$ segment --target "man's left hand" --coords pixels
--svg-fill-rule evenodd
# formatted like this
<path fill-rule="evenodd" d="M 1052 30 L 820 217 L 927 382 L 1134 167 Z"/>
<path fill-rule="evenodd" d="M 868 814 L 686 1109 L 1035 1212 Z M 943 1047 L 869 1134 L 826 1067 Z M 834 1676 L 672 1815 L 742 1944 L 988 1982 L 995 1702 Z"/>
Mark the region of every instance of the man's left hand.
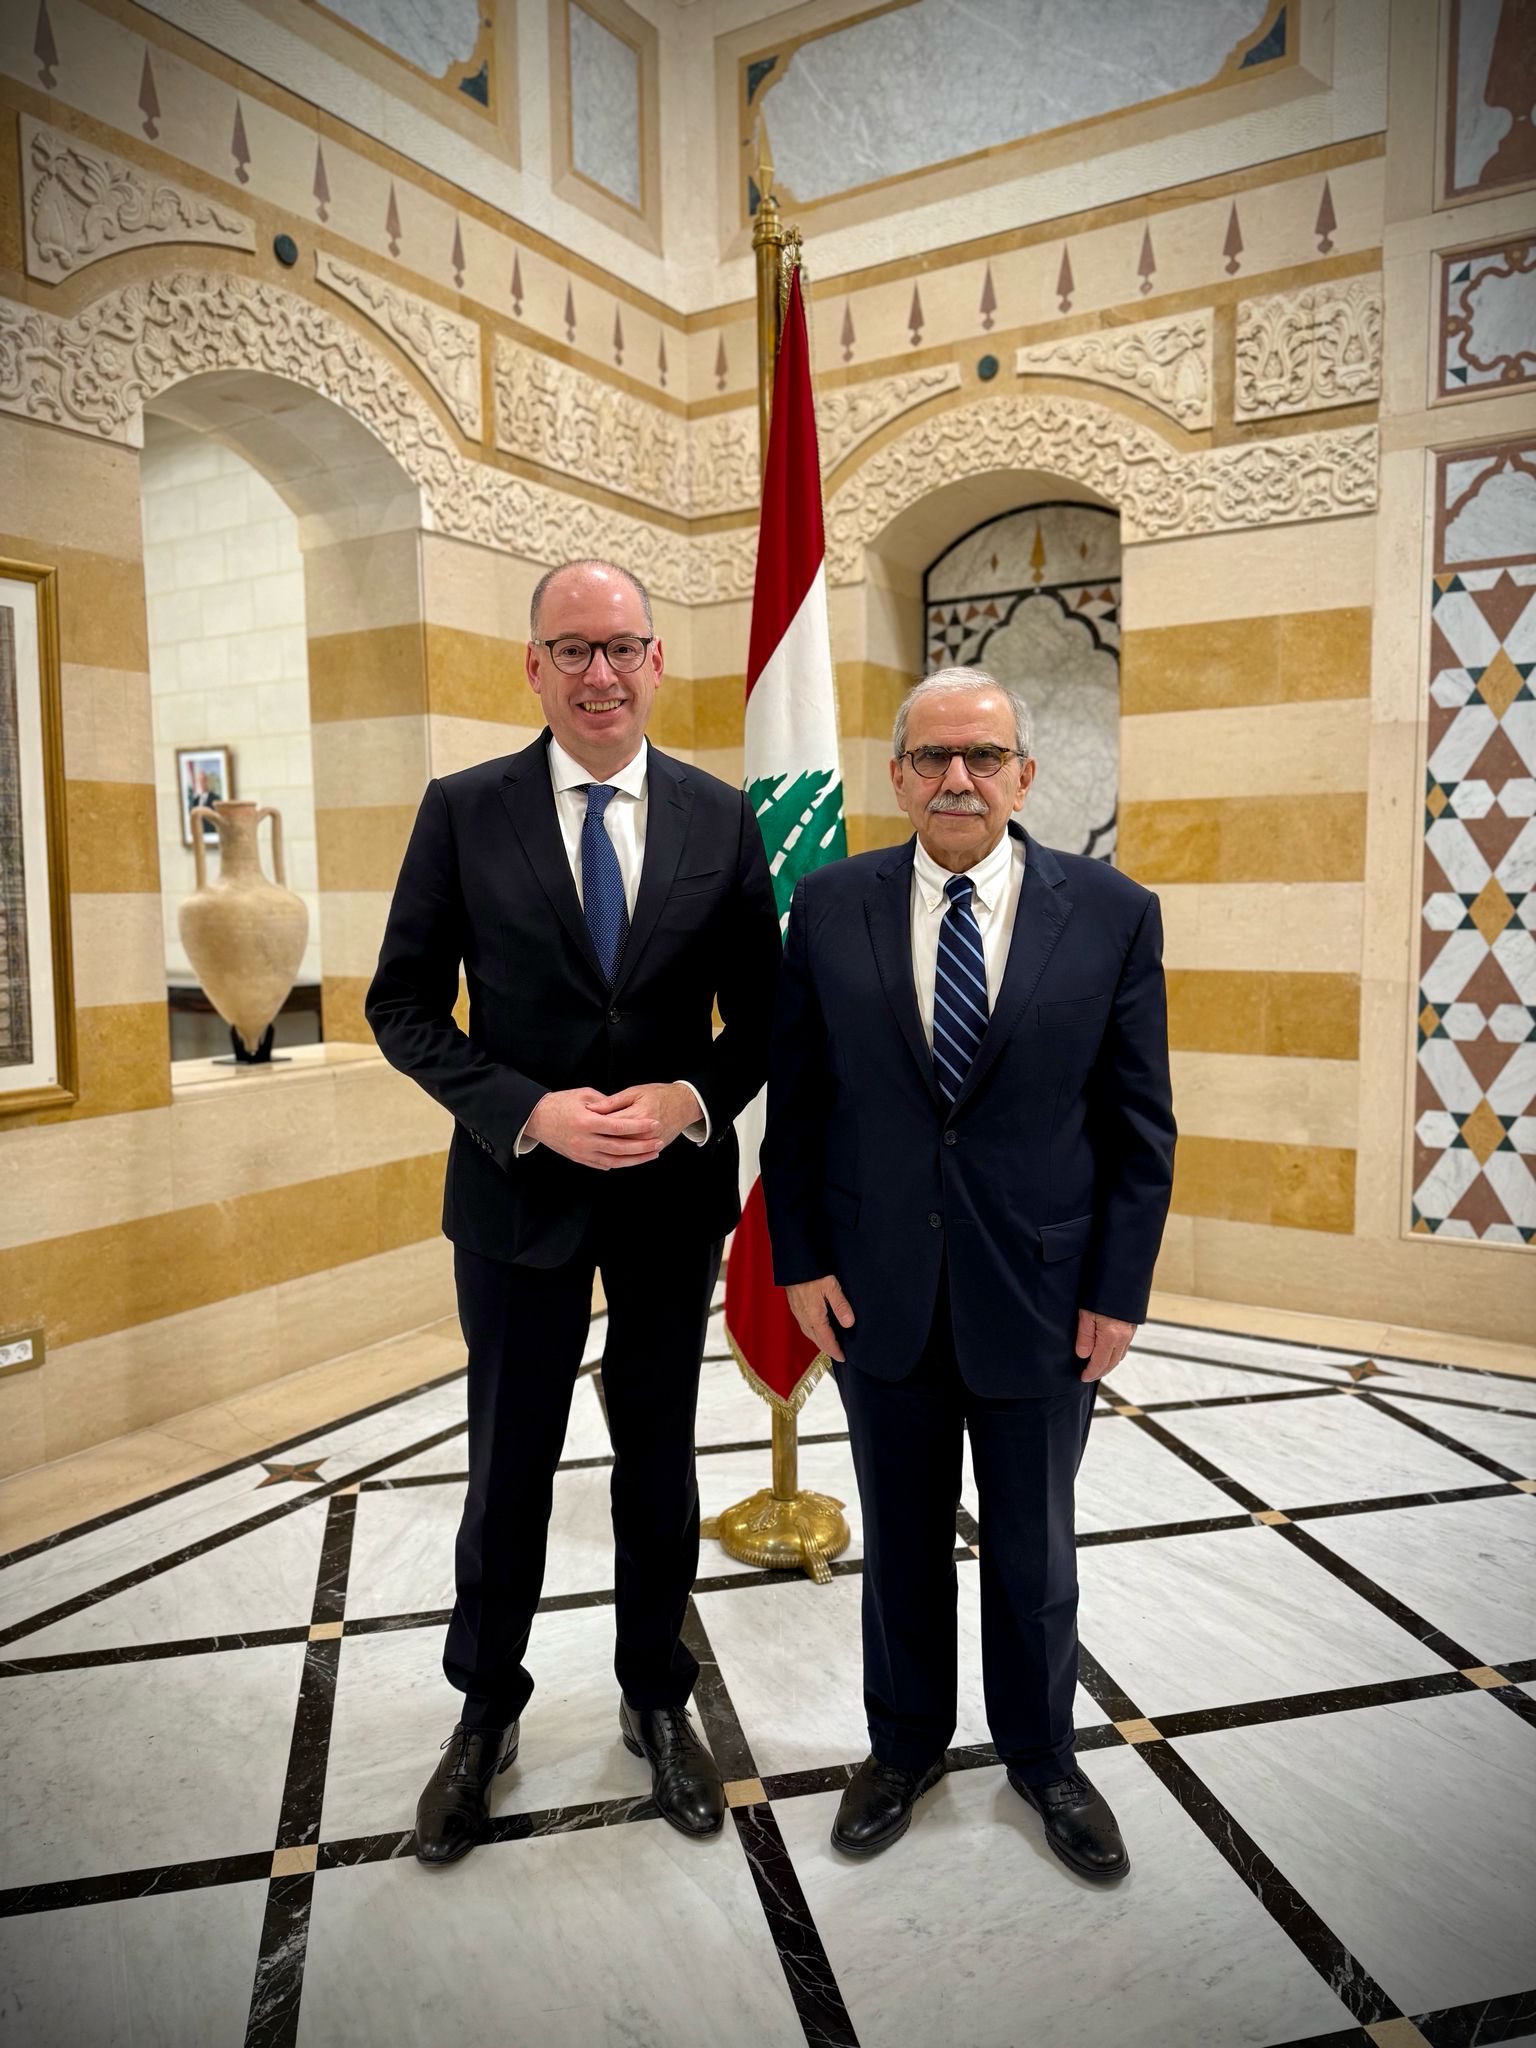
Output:
<path fill-rule="evenodd" d="M 661 1083 L 630 1087 L 606 1098 L 601 1106 L 605 1113 L 632 1111 L 652 1120 L 660 1127 L 660 1146 L 663 1150 L 689 1126 L 699 1121 L 701 1113 L 698 1099 L 691 1088 L 681 1083 Z"/>
<path fill-rule="evenodd" d="M 1088 1361 L 1080 1377 L 1083 1382 L 1095 1382 L 1103 1378 L 1122 1361 L 1135 1333 L 1136 1325 L 1079 1309 L 1075 1356 Z"/>

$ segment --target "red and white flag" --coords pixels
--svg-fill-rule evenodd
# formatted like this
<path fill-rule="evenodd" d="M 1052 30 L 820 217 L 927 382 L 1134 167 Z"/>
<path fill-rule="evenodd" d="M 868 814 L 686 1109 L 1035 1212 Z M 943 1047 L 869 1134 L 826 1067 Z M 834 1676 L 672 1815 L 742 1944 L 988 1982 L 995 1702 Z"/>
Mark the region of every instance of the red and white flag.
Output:
<path fill-rule="evenodd" d="M 808 336 L 798 268 L 792 278 L 778 356 L 762 500 L 747 680 L 744 783 L 762 831 L 783 933 L 795 884 L 805 872 L 847 853 L 826 589 L 824 528 Z M 733 1241 L 726 1280 L 725 1327 L 732 1350 L 749 1384 L 773 1406 L 793 1415 L 803 1406 L 827 1362 L 794 1323 L 783 1291 L 775 1287 L 758 1163 L 765 1102 L 761 1094 L 738 1121 L 744 1192 L 743 1215 Z"/>

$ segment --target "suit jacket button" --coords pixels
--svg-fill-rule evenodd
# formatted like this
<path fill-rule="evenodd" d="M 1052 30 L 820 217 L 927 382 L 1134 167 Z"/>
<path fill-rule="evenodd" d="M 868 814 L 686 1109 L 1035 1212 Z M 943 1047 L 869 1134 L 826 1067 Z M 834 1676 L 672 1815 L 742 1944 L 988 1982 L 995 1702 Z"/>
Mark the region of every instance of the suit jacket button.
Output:
<path fill-rule="evenodd" d="M 937 1212 L 930 1212 L 928 1216 L 928 1222 L 931 1228 L 938 1229 L 942 1227 L 942 1216 Z"/>
<path fill-rule="evenodd" d="M 956 1144 L 957 1140 L 957 1134 L 952 1130 L 946 1130 L 943 1134 L 943 1143 L 948 1146 L 952 1146 Z"/>
<path fill-rule="evenodd" d="M 620 1022 L 620 1011 L 616 1008 L 611 1008 L 608 1013 L 608 1022 L 615 1025 Z"/>

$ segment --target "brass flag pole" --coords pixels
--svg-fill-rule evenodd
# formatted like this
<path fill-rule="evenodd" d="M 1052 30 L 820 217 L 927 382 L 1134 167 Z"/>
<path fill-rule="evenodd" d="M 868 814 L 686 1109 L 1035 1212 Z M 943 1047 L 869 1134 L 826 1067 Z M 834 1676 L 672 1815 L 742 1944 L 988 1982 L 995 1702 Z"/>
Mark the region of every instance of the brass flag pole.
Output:
<path fill-rule="evenodd" d="M 701 1535 L 715 1539 L 736 1560 L 759 1568 L 804 1570 L 816 1583 L 830 1583 L 830 1562 L 848 1548 L 850 1533 L 840 1500 L 799 1488 L 797 1422 L 798 1407 L 813 1383 L 808 1376 L 794 1405 L 769 1395 L 772 1422 L 771 1485 L 702 1524 Z M 766 477 L 773 386 L 790 280 L 800 263 L 801 233 L 784 225 L 773 189 L 774 169 L 764 133 L 757 173 L 759 200 L 752 237 L 756 263 L 760 446 L 762 472 Z M 767 1391 L 749 1374 L 760 1393 Z"/>

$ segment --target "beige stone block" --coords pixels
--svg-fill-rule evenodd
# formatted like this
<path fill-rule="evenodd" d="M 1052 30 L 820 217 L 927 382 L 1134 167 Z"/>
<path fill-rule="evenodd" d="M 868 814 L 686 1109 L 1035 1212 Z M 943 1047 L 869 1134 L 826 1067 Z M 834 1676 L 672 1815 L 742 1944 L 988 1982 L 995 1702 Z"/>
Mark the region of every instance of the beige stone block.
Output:
<path fill-rule="evenodd" d="M 1175 1051 L 1170 1055 L 1176 1115 L 1181 1135 L 1260 1140 L 1299 1146 L 1348 1147 L 1355 1145 L 1358 1074 L 1355 1064 L 1347 1060 L 1269 1057 L 1231 1053 Z"/>
<path fill-rule="evenodd" d="M 1497 395 L 1491 386 L 1488 395 L 1478 397 L 1475 406 L 1449 405 L 1402 414 L 1382 421 L 1381 442 L 1383 455 L 1411 449 L 1457 448 L 1473 440 L 1492 441 L 1530 436 L 1533 414 L 1529 392 L 1523 391 Z"/>
<path fill-rule="evenodd" d="M 1371 675 L 1372 717 L 1377 720 L 1415 722 L 1424 716 L 1433 523 L 1428 466 L 1421 450 L 1411 448 L 1383 456 L 1380 469 L 1380 500 L 1378 509 Z"/>
<path fill-rule="evenodd" d="M 50 1460 L 157 1422 L 164 1417 L 276 1376 L 284 1368 L 274 1349 L 275 1289 L 263 1289 L 206 1303 L 200 1307 L 62 1347 L 45 1362 L 46 1454 Z"/>
<path fill-rule="evenodd" d="M 1313 523 L 1253 528 L 1236 532 L 1130 545 L 1123 556 L 1123 620 L 1127 631 L 1246 617 L 1366 605 L 1372 601 L 1375 570 L 1374 518 L 1366 515 Z"/>
<path fill-rule="evenodd" d="M 742 787 L 744 772 L 744 755 L 741 746 L 716 748 L 701 748 L 689 750 L 686 757 L 694 765 L 734 788 Z"/>
<path fill-rule="evenodd" d="M 155 782 L 156 764 L 148 673 L 67 663 L 62 666 L 62 700 L 66 773 L 71 780 L 90 781 Z"/>
<path fill-rule="evenodd" d="M 1190 1216 L 1170 1214 L 1167 1220 L 1155 1270 L 1155 1287 L 1181 1293 L 1193 1286 L 1194 1271 L 1194 1219 Z"/>
<path fill-rule="evenodd" d="M 1410 1196 L 1408 1182 L 1413 1119 L 1415 1012 L 1414 984 L 1405 979 L 1365 981 L 1361 993 L 1361 1051 L 1359 1196 L 1358 1227 L 1373 1236 L 1395 1237 L 1407 1228 Z"/>
<path fill-rule="evenodd" d="M 321 955 L 327 975 L 371 977 L 376 967 L 391 898 L 388 891 L 332 892 L 321 899 L 320 937 Z"/>
<path fill-rule="evenodd" d="M 421 1241 L 279 1285 L 275 1290 L 275 1345 L 279 1371 L 288 1371 L 351 1351 L 453 1313 L 452 1247 L 438 1234 Z"/>
<path fill-rule="evenodd" d="M 43 1396 L 42 1369 L 0 1377 L 0 1477 L 6 1477 L 42 1463 L 46 1455 L 45 1408 Z M 7 1548 L 18 1547 L 30 1539 L 17 1534 L 0 1502 L 0 1527 L 4 1528 Z"/>
<path fill-rule="evenodd" d="M 0 474 L 8 478 L 6 524 L 58 546 L 138 562 L 143 552 L 138 453 L 132 449 L 7 415 L 0 417 Z M 31 557 L 49 563 L 56 558 L 46 550 Z"/>
<path fill-rule="evenodd" d="M 1354 792 L 1367 788 L 1367 757 L 1370 734 L 1367 699 L 1258 705 L 1149 714 L 1121 721 L 1120 800 Z"/>
<path fill-rule="evenodd" d="M 1529 1274 L 1520 1249 L 1438 1238 L 1384 1237 L 1296 1230 L 1214 1217 L 1195 1217 L 1195 1292 L 1209 1299 L 1394 1323 L 1408 1310 L 1420 1327 L 1529 1347 L 1532 1296 Z"/>
<path fill-rule="evenodd" d="M 692 676 L 744 674 L 750 642 L 750 603 L 745 599 L 698 606 L 689 615 L 689 661 L 683 672 Z M 668 645 L 669 665 L 681 666 L 676 650 Z"/>
<path fill-rule="evenodd" d="M 126 1114 L 102 1116 L 8 1131 L 0 1145 L 0 1249 L 10 1249 L 154 1214 L 174 1206 L 169 1110 L 154 1108 Z"/>
<path fill-rule="evenodd" d="M 1362 971 L 1368 979 L 1396 979 L 1416 961 L 1418 913 L 1416 886 L 1423 818 L 1423 786 L 1419 770 L 1421 741 L 1417 729 L 1406 724 L 1373 724 L 1371 731 L 1368 830 L 1366 843 L 1365 898 Z"/>
<path fill-rule="evenodd" d="M 1197 970 L 1262 970 L 1359 974 L 1365 892 L 1359 883 L 1307 882 L 1285 883 L 1162 884 L 1158 889 L 1165 930 L 1165 959 L 1169 966 Z"/>
<path fill-rule="evenodd" d="M 166 930 L 160 892 L 129 894 L 81 892 L 70 897 L 76 1004 L 80 1007 L 164 1002 L 166 993 L 165 952 Z"/>
<path fill-rule="evenodd" d="M 240 1077 L 247 1085 L 210 1085 L 176 1093 L 171 1112 L 171 1144 L 175 1207 L 189 1207 L 232 1200 L 257 1190 L 325 1177 L 340 1170 L 337 1130 L 336 1069 L 274 1068 Z"/>
<path fill-rule="evenodd" d="M 529 631 L 529 602 L 544 567 L 499 552 L 434 534 L 421 536 L 423 616 L 428 622 L 497 639 L 524 643 Z"/>
<path fill-rule="evenodd" d="M 336 1070 L 334 1074 L 337 1168 L 341 1172 L 445 1151 L 453 1133 L 453 1118 L 416 1084 L 387 1065 L 381 1058 Z"/>
<path fill-rule="evenodd" d="M 428 780 L 428 722 L 419 715 L 372 719 L 362 718 L 316 723 L 310 733 L 317 807 L 330 810 L 381 805 L 417 805 Z"/>
<path fill-rule="evenodd" d="M 407 529 L 307 549 L 304 558 L 304 610 L 307 633 L 316 637 L 364 631 L 377 627 L 409 625 L 422 617 L 420 546 L 423 536 Z"/>
<path fill-rule="evenodd" d="M 1399 249 L 1383 262 L 1384 307 L 1381 415 L 1383 427 L 1394 417 L 1422 414 L 1427 408 L 1438 380 L 1438 265 L 1427 251 Z"/>
<path fill-rule="evenodd" d="M 531 714 L 527 723 L 503 723 L 490 720 L 433 713 L 427 721 L 430 775 L 438 777 L 522 750 L 536 739 L 543 727 L 532 692 L 527 692 L 518 712 Z"/>

